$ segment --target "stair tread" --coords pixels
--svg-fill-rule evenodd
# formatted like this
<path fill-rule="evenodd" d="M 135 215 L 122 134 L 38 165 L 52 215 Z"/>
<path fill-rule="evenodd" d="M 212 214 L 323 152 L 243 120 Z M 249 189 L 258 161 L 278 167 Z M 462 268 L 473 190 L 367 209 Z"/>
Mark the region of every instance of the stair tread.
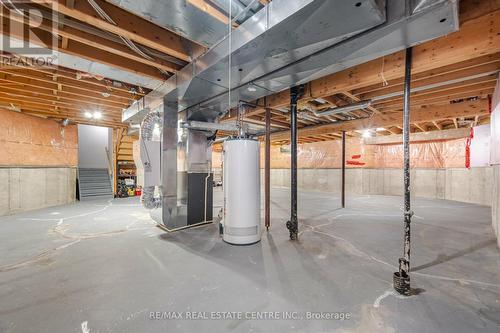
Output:
<path fill-rule="evenodd" d="M 82 200 L 90 200 L 102 198 L 109 198 L 113 197 L 113 192 L 111 179 L 107 169 L 97 168 L 78 168 L 78 178 L 80 198 Z"/>

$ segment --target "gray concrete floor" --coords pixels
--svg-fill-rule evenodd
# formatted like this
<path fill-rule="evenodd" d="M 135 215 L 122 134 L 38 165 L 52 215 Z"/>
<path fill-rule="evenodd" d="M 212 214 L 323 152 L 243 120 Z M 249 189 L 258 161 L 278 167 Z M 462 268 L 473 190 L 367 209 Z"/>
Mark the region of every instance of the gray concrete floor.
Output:
<path fill-rule="evenodd" d="M 402 251 L 402 225 L 401 198 L 380 196 L 348 196 L 347 209 L 339 209 L 339 196 L 318 192 L 299 193 L 300 242 L 290 242 L 284 223 L 288 214 L 288 190 L 273 189 L 272 226 L 269 233 L 264 232 L 262 242 L 251 246 L 232 246 L 221 242 L 215 224 L 166 235 L 155 227 L 145 210 L 140 207 L 137 199 L 118 199 L 108 202 L 89 202 L 41 210 L 0 218 L 0 332 L 189 332 L 329 332 L 498 332 L 500 328 L 500 256 L 491 228 L 491 213 L 488 207 L 445 201 L 414 199 L 413 204 L 412 285 L 420 294 L 404 298 L 391 291 L 392 275 Z M 352 315 L 348 320 L 307 320 L 307 312 L 343 312 Z M 244 316 L 244 320 L 187 320 L 185 312 L 206 316 Z M 259 310 L 263 315 L 294 316 L 295 320 L 253 320 Z M 183 320 L 165 319 L 163 312 L 183 312 Z M 151 312 L 162 312 L 163 319 L 150 319 Z M 221 192 L 216 192 L 216 203 L 221 204 Z M 242 312 L 238 314 L 224 313 L 230 311 Z"/>

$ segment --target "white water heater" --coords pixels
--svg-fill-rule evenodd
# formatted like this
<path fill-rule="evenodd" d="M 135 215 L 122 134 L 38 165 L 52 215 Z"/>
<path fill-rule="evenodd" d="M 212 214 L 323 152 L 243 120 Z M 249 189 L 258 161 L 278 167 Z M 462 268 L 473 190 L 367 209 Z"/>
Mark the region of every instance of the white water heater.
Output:
<path fill-rule="evenodd" d="M 257 140 L 242 138 L 234 138 L 225 141 L 223 151 L 223 171 L 224 207 L 223 232 L 223 240 L 229 244 L 243 245 L 255 243 L 261 240 L 261 228 L 260 224 L 261 220 L 260 195 L 260 154 L 259 143 Z"/>

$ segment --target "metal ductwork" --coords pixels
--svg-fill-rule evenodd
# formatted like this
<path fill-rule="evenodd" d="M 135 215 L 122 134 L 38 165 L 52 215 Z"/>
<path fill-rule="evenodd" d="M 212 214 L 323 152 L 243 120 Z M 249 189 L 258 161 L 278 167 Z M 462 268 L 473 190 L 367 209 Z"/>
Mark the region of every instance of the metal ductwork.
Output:
<path fill-rule="evenodd" d="M 216 119 L 229 106 L 227 92 L 231 86 L 233 90 L 231 106 L 235 106 L 240 100 L 249 101 L 284 89 L 290 86 L 273 82 L 268 88 L 258 80 L 315 53 L 384 23 L 385 19 L 385 0 L 298 0 L 291 2 L 287 0 L 274 0 L 238 27 L 232 31 L 231 38 L 227 36 L 212 47 L 204 54 L 185 67 L 144 98 L 144 102 L 129 108 L 128 116 L 140 110 L 139 105 L 159 104 L 167 94 L 177 90 L 180 110 L 195 107 L 191 112 L 193 118 L 196 113 L 202 113 L 197 120 Z M 231 55 L 231 70 L 229 70 L 229 55 Z"/>
<path fill-rule="evenodd" d="M 185 123 L 181 123 L 180 127 L 192 130 L 209 131 L 215 132 L 216 131 L 238 132 L 241 129 L 234 123 L 219 123 L 207 122 L 193 121 L 189 121 Z M 248 132 L 248 126 L 249 125 L 245 124 L 243 131 Z"/>
<path fill-rule="evenodd" d="M 277 70 L 271 71 L 253 80 L 247 84 L 231 85 L 235 87 L 231 92 L 231 103 L 229 103 L 227 91 L 192 106 L 202 111 L 214 109 L 224 110 L 235 105 L 240 100 L 254 100 L 286 89 L 292 86 L 305 83 L 387 55 L 458 30 L 458 8 L 457 1 L 453 0 L 442 1 L 437 0 L 416 12 L 411 12 L 403 0 L 388 0 L 386 9 L 387 21 L 382 25 L 300 59 Z M 238 69 L 233 66 L 233 72 Z"/>
<path fill-rule="evenodd" d="M 133 0 L 106 0 L 111 3 L 153 22 L 158 25 L 175 32 L 184 37 L 205 46 L 210 47 L 221 41 L 227 33 L 228 29 L 227 20 L 224 21 L 203 11 L 196 5 L 199 1 L 195 0 L 143 0 L 139 1 Z M 253 11 L 257 11 L 261 6 L 256 2 L 250 7 L 251 11 L 247 14 L 240 14 L 246 6 L 252 3 L 248 0 L 232 0 L 232 17 L 239 15 L 236 22 L 240 23 L 249 18 Z M 227 13 L 229 12 L 229 0 L 207 0 L 208 4 Z"/>
<path fill-rule="evenodd" d="M 414 13 L 419 12 L 417 11 L 425 10 L 425 9 L 434 5 L 440 2 L 444 2 L 447 0 L 411 0 L 411 12 Z"/>
<path fill-rule="evenodd" d="M 162 190 L 162 208 L 151 211 L 151 217 L 168 231 L 173 231 L 211 222 L 213 218 L 213 188 L 212 184 L 213 178 L 211 171 L 211 146 L 213 131 L 203 131 L 200 126 L 195 130 L 187 128 L 186 124 L 189 115 L 187 111 L 178 112 L 178 103 L 176 91 L 164 97 L 163 108 L 163 142 L 161 150 L 161 164 L 162 174 L 161 178 Z"/>
<path fill-rule="evenodd" d="M 242 23 L 255 14 L 262 6 L 258 0 L 206 0 L 216 8 L 221 9 L 228 17 L 231 11 L 232 20 L 240 25 Z M 229 7 L 232 7 L 230 12 Z"/>
<path fill-rule="evenodd" d="M 381 24 L 385 21 L 384 1 L 365 0 L 361 2 L 350 0 L 303 0 L 297 1 L 275 0 L 232 32 L 231 37 L 227 37 L 180 71 L 175 82 L 179 93 L 180 110 L 197 107 L 204 113 L 213 113 L 213 118 L 217 117 L 221 110 L 227 109 L 229 88 L 244 87 L 244 89 L 234 89 L 234 93 L 230 106 L 236 106 L 240 100 L 251 101 L 257 96 L 264 96 L 283 89 L 264 88 L 255 81 L 268 74 L 292 64 L 298 60 L 313 54 Z M 226 105 L 214 104 L 204 104 L 215 98 L 226 100 Z M 248 90 L 247 84 L 253 84 Z M 229 60 L 231 60 L 231 67 L 229 70 Z M 345 20 L 346 16 L 352 19 Z"/>
<path fill-rule="evenodd" d="M 392 53 L 458 30 L 458 5 L 456 0 L 431 0 L 414 2 L 397 0 L 376 1 L 296 1 L 292 7 L 286 0 L 275 0 L 235 30 L 231 36 L 232 51 L 230 72 L 228 66 L 229 37 L 225 39 L 167 81 L 145 98 L 145 104 L 156 101 L 177 88 L 181 110 L 190 108 L 192 114 L 202 113 L 201 118 L 216 118 L 229 107 L 234 107 L 240 100 L 249 101 L 281 91 L 297 84 L 301 84 Z M 231 102 L 227 95 L 231 85 Z M 232 80 L 229 85 L 229 72 Z"/>
<path fill-rule="evenodd" d="M 156 128 L 159 136 L 160 132 L 160 128 L 162 128 L 163 120 L 159 111 L 150 111 L 144 118 L 141 125 L 140 132 L 141 162 L 142 161 L 144 169 L 144 184 L 141 196 L 141 204 L 147 209 L 155 209 L 161 207 L 161 189 L 159 188 L 160 182 L 160 174 L 159 157 L 160 149 L 159 151 L 160 143 L 158 140 L 154 141 L 155 130 Z M 158 190 L 160 195 L 155 198 L 155 190 Z"/>
<path fill-rule="evenodd" d="M 191 121 L 214 122 L 230 108 L 236 106 L 241 101 L 251 101 L 283 90 L 395 52 L 454 31 L 458 30 L 458 6 L 456 0 L 405 1 L 397 0 L 303 0 L 297 1 L 275 0 L 231 32 L 232 33 L 184 68 L 136 105 L 163 104 L 164 114 L 163 163 L 162 183 L 164 195 L 162 216 L 157 219 L 170 228 L 186 227 L 191 222 L 186 222 L 185 199 L 189 192 L 179 173 L 192 173 L 186 163 L 192 152 L 204 151 L 203 173 L 209 177 L 209 158 L 205 154 L 208 148 L 204 141 L 189 139 L 194 131 L 181 127 L 180 123 Z M 129 116 L 134 114 L 137 105 L 126 111 Z"/>

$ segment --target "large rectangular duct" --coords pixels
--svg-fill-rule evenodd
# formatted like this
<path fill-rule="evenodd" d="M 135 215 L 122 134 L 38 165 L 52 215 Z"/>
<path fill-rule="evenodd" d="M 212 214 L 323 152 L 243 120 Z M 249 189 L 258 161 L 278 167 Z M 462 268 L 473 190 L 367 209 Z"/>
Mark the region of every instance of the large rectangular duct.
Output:
<path fill-rule="evenodd" d="M 294 85 L 310 81 L 403 49 L 447 34 L 457 30 L 459 25 L 457 0 L 389 0 L 385 2 L 363 1 L 297 1 L 301 6 L 289 10 L 280 22 L 273 15 L 278 15 L 278 6 L 287 7 L 288 1 L 275 0 L 232 32 L 231 102 L 228 96 L 228 66 L 227 55 L 229 43 L 228 36 L 216 45 L 208 52 L 145 97 L 145 101 L 130 108 L 129 114 L 140 111 L 139 105 L 157 103 L 172 90 L 179 88 L 180 110 L 191 108 L 193 120 L 215 119 L 230 106 L 234 107 L 241 100 L 249 101 L 281 91 Z M 291 31 L 302 30 L 306 36 L 314 35 L 314 27 L 330 24 L 333 18 L 329 17 L 331 13 L 342 13 L 332 27 L 349 23 L 355 17 L 370 22 L 365 28 L 359 28 L 358 33 L 342 35 L 334 32 L 330 37 L 319 35 L 327 40 L 320 42 L 314 38 L 309 38 L 311 44 L 292 43 L 285 47 L 273 42 L 276 34 L 286 41 L 295 40 Z M 360 15 L 355 6 L 359 3 L 377 13 L 374 17 Z M 340 5 L 350 4 L 353 8 L 342 12 L 336 8 Z M 252 33 L 250 25 L 262 27 L 261 33 Z M 381 15 L 387 19 L 377 25 L 374 18 Z M 257 45 L 258 51 L 253 53 Z"/>
<path fill-rule="evenodd" d="M 301 59 L 381 24 L 385 21 L 384 1 L 366 0 L 275 0 L 237 28 L 231 34 L 200 57 L 188 65 L 179 72 L 177 80 L 181 109 L 186 109 L 209 99 L 218 94 L 226 92 L 231 87 L 237 87 L 251 82 L 269 73 L 291 64 Z M 229 55 L 231 55 L 231 65 L 229 69 Z"/>
<path fill-rule="evenodd" d="M 269 72 L 247 84 L 234 87 L 231 92 L 231 99 L 230 104 L 227 91 L 193 106 L 202 112 L 213 109 L 224 110 L 237 104 L 239 100 L 254 100 L 286 89 L 294 85 L 302 84 L 387 55 L 458 30 L 459 25 L 458 14 L 458 5 L 456 0 L 427 0 L 426 5 L 413 12 L 413 5 L 400 0 L 388 0 L 386 8 L 387 21 L 381 25 L 332 46 L 323 49 L 311 55 L 298 60 L 278 70 Z"/>
<path fill-rule="evenodd" d="M 214 45 L 204 54 L 185 67 L 176 75 L 170 78 L 161 86 L 145 97 L 145 103 L 139 103 L 129 109 L 139 111 L 138 105 L 146 105 L 157 102 L 176 88 L 178 92 L 179 110 L 187 109 L 222 95 L 232 89 L 250 84 L 268 74 L 290 65 L 301 59 L 353 37 L 362 32 L 373 28 L 385 22 L 385 0 L 274 0 L 234 30 L 231 34 Z M 203 115 L 193 111 L 191 120 L 205 120 L 217 118 L 223 110 L 210 106 L 203 110 Z M 276 91 L 255 86 L 255 92 L 245 95 L 250 100 L 255 96 L 264 96 Z M 229 58 L 231 54 L 231 69 L 229 69 Z"/>
<path fill-rule="evenodd" d="M 182 174 L 191 172 L 205 173 L 205 177 L 210 177 L 208 166 L 210 162 L 207 157 L 206 172 L 183 169 L 184 159 L 194 151 L 209 151 L 207 140 L 190 140 L 191 136 L 183 133 L 193 131 L 180 126 L 180 122 L 195 121 L 215 121 L 231 107 L 236 106 L 241 100 L 250 101 L 374 59 L 458 30 L 458 6 L 456 0 L 403 1 L 399 0 L 376 1 L 372 0 L 303 0 L 297 1 L 275 0 L 232 32 L 231 37 L 227 37 L 146 97 L 141 106 L 163 101 L 165 113 L 163 159 L 163 186 L 164 205 L 161 221 L 170 228 L 181 228 L 189 225 L 185 198 L 189 196 L 189 177 Z M 134 107 L 127 114 L 133 114 Z"/>

